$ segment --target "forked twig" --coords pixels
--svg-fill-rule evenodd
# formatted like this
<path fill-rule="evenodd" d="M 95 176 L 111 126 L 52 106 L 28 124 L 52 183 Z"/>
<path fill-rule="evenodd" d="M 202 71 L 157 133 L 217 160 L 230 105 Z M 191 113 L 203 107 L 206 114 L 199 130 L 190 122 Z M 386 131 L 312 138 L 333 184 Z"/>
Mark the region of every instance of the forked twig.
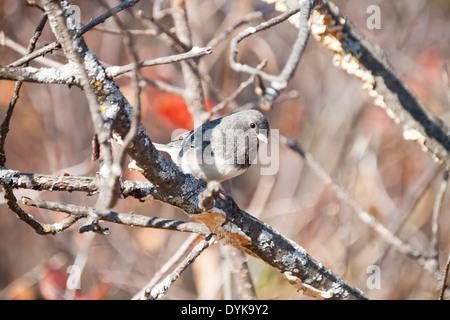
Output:
<path fill-rule="evenodd" d="M 210 234 L 200 241 L 194 248 L 178 265 L 173 271 L 160 282 L 151 289 L 147 288 L 142 298 L 150 300 L 155 300 L 160 298 L 167 293 L 173 283 L 180 277 L 182 273 L 189 265 L 193 263 L 196 258 L 207 248 L 217 240 L 214 234 Z"/>
<path fill-rule="evenodd" d="M 382 224 L 371 214 L 365 210 L 363 208 L 358 201 L 351 196 L 347 191 L 336 183 L 332 178 L 313 158 L 310 154 L 303 149 L 297 141 L 291 140 L 280 135 L 280 141 L 287 145 L 291 149 L 299 154 L 303 158 L 305 162 L 312 170 L 323 182 L 327 186 L 331 188 L 337 198 L 347 204 L 356 212 L 359 219 L 383 238 L 387 243 L 391 245 L 397 250 L 403 254 L 419 262 L 423 268 L 432 274 L 436 279 L 440 279 L 440 275 L 436 270 L 433 257 L 428 257 L 416 250 L 408 243 L 399 238 Z"/>

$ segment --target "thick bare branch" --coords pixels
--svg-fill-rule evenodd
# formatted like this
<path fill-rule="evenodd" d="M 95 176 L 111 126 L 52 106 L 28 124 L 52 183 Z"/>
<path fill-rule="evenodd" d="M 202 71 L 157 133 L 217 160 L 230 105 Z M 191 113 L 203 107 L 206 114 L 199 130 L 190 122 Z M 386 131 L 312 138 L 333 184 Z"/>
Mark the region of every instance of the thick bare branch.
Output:
<path fill-rule="evenodd" d="M 413 94 L 407 86 L 395 73 L 382 49 L 368 41 L 362 34 L 336 5 L 332 5 L 323 0 L 323 5 L 317 8 L 312 15 L 310 22 L 311 34 L 329 50 L 334 53 L 333 63 L 340 68 L 360 79 L 363 83 L 363 87 L 369 91 L 369 95 L 373 97 L 376 105 L 382 107 L 391 118 L 403 128 L 403 139 L 415 141 L 419 146 L 447 169 L 450 169 L 450 141 L 449 136 L 450 128 Z"/>
<path fill-rule="evenodd" d="M 79 85 L 79 79 L 78 74 L 75 68 L 71 65 L 67 64 L 60 68 L 46 68 L 24 67 L 0 67 L 0 79 L 16 81 L 29 82 L 52 84 L 56 84 Z"/>

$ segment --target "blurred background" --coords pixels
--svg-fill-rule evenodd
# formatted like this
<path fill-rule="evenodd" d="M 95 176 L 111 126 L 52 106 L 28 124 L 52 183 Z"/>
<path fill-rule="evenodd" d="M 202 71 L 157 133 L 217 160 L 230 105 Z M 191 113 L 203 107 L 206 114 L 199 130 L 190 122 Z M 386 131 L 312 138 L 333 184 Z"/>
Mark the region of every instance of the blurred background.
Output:
<path fill-rule="evenodd" d="M 430 254 L 431 215 L 443 172 L 436 163 L 414 143 L 403 139 L 401 128 L 376 106 L 358 80 L 332 65 L 332 55 L 311 37 L 306 51 L 284 96 L 271 111 L 264 111 L 272 127 L 288 138 L 296 139 L 332 177 L 384 225 L 426 255 Z M 396 251 L 359 220 L 348 205 L 338 200 L 332 191 L 304 163 L 299 155 L 280 144 L 278 172 L 273 175 L 260 175 L 260 166 L 255 166 L 233 181 L 233 194 L 240 207 L 264 221 L 305 248 L 312 257 L 361 290 L 371 299 L 436 299 L 438 282 L 419 263 Z M 40 236 L 19 219 L 2 203 L 0 209 L 0 299 L 60 299 L 65 297 L 69 266 L 86 257 L 79 288 L 72 299 L 129 299 L 143 287 L 190 235 L 178 232 L 104 224 L 113 234 L 106 236 L 77 233 L 78 224 L 54 236 Z M 448 91 L 443 79 L 442 64 L 450 62 L 450 0 L 349 1 L 334 1 L 367 37 L 383 49 L 396 72 L 423 102 L 446 122 L 450 123 Z M 85 96 L 79 88 L 62 85 L 46 85 L 27 83 L 21 89 L 6 143 L 7 166 L 25 173 L 95 175 L 99 165 L 91 159 L 92 125 Z M 227 280 L 227 248 L 219 244 L 207 249 L 170 289 L 164 299 L 222 299 Z M 240 21 L 249 13 L 270 7 L 262 1 L 188 0 L 187 7 L 194 45 L 204 46 L 221 32 Z M 192 127 L 192 122 L 182 98 L 147 84 L 142 93 L 142 121 L 153 141 L 168 142 L 174 129 Z M 266 71 L 276 74 L 280 72 L 291 50 L 297 30 L 286 22 L 244 40 L 240 45 L 240 61 L 255 66 L 267 58 Z M 0 45 L 0 65 L 6 65 L 23 56 L 16 47 L 26 47 L 43 14 L 39 9 L 25 6 L 25 1 L 0 0 L 0 30 L 9 41 L 9 45 Z M 212 54 L 201 59 L 200 68 L 225 95 L 231 94 L 249 75 L 233 72 L 228 63 L 230 37 L 214 45 Z M 84 35 L 87 44 L 105 66 L 129 64 L 115 21 L 111 19 Z M 251 274 L 259 299 L 309 299 L 284 280 L 267 264 L 248 256 Z M 150 59 L 176 53 L 160 37 L 139 32 L 147 28 L 126 12 L 117 15 L 129 29 L 136 31 L 134 38 L 140 59 Z M 182 211 L 157 202 L 140 203 L 132 198 L 119 201 L 114 211 L 182 220 L 189 219 Z M 15 195 L 82 205 L 94 205 L 95 197 L 80 193 L 16 191 Z M 439 219 L 439 260 L 442 269 L 450 250 L 450 201 L 446 195 Z M 180 65 L 172 64 L 141 69 L 144 76 L 184 88 Z M 81 21 L 85 24 L 105 11 L 95 1 L 73 0 L 80 9 Z M 13 92 L 14 82 L 0 80 L 0 113 L 4 116 Z M 141 1 L 133 8 L 151 17 L 155 7 L 170 8 L 170 1 Z M 41 222 L 52 223 L 63 218 L 64 214 L 26 207 Z M 380 6 L 380 29 L 368 29 L 369 5 Z M 381 275 L 379 288 L 369 288 L 367 267 L 377 264 Z M 238 105 L 253 103 L 258 99 L 250 85 L 235 99 Z M 128 76 L 116 80 L 125 95 L 133 105 L 133 90 Z M 222 100 L 213 89 L 205 85 L 205 95 L 209 108 Z M 55 40 L 47 23 L 37 49 Z M 45 56 L 50 60 L 65 63 L 64 53 L 60 50 Z M 125 172 L 124 179 L 143 179 L 138 173 Z M 275 15 L 269 12 L 263 19 L 254 19 L 249 25 L 255 25 Z M 170 17 L 159 20 L 168 27 L 173 27 Z M 30 65 L 38 67 L 47 65 L 33 61 Z M 118 1 L 107 1 L 110 6 L 118 5 Z M 225 108 L 223 114 L 231 112 L 231 108 Z M 246 26 L 234 30 L 235 35 Z"/>

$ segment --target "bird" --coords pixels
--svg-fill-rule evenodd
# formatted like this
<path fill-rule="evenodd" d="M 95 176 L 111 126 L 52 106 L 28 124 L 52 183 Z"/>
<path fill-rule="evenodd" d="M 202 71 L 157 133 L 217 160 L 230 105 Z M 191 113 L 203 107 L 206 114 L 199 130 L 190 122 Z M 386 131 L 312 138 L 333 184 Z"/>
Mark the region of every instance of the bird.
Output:
<path fill-rule="evenodd" d="M 207 182 L 213 181 L 222 182 L 233 178 L 245 172 L 256 160 L 260 143 L 269 143 L 270 126 L 265 116 L 257 110 L 251 109 L 238 111 L 216 119 L 209 121 L 194 129 L 177 136 L 170 142 L 166 144 L 152 143 L 157 150 L 168 153 L 175 164 L 183 173 L 192 175 Z"/>

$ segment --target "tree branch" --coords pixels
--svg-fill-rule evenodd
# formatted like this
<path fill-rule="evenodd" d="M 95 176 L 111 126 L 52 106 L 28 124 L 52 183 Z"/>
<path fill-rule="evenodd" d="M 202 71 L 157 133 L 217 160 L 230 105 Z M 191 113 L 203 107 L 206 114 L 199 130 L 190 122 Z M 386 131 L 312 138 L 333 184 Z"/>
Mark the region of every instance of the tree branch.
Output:
<path fill-rule="evenodd" d="M 0 79 L 16 81 L 40 83 L 53 84 L 60 84 L 75 85 L 80 86 L 78 72 L 70 65 L 66 64 L 60 68 L 51 68 L 19 67 L 0 67 Z"/>
<path fill-rule="evenodd" d="M 145 299 L 154 300 L 158 299 L 165 294 L 171 286 L 180 276 L 183 271 L 206 249 L 216 240 L 214 235 L 210 234 L 204 239 L 199 242 L 194 248 L 169 275 L 156 285 L 150 290 L 146 290 L 143 298 Z"/>
<path fill-rule="evenodd" d="M 142 289 L 132 297 L 132 300 L 143 299 L 141 300 L 147 299 L 150 293 L 152 288 L 158 283 L 159 283 L 163 276 L 169 272 L 175 264 L 180 263 L 183 257 L 193 246 L 196 241 L 201 237 L 195 234 L 191 234 L 183 243 L 171 256 L 169 260 L 161 266 L 150 281 L 145 285 L 143 289 Z"/>
<path fill-rule="evenodd" d="M 284 143 L 291 149 L 299 154 L 303 158 L 305 162 L 324 183 L 326 185 L 332 189 L 336 197 L 348 205 L 357 213 L 357 217 L 374 231 L 389 244 L 393 246 L 397 250 L 406 256 L 419 262 L 426 271 L 433 275 L 436 279 L 440 280 L 440 276 L 435 266 L 435 256 L 428 257 L 416 250 L 408 243 L 399 238 L 382 224 L 371 214 L 364 209 L 357 200 L 354 199 L 347 191 L 337 184 L 327 172 L 314 160 L 310 154 L 303 150 L 299 143 L 280 136 L 280 140 Z M 447 183 L 447 179 L 443 182 Z"/>
<path fill-rule="evenodd" d="M 270 109 L 274 101 L 286 87 L 296 70 L 299 62 L 306 47 L 309 37 L 308 22 L 311 12 L 317 1 L 311 0 L 304 0 L 295 2 L 296 5 L 291 8 L 284 13 L 266 22 L 264 22 L 255 27 L 250 27 L 242 31 L 236 37 L 232 39 L 231 44 L 230 65 L 234 70 L 249 73 L 260 77 L 265 80 L 270 82 L 271 87 L 264 89 L 262 96 L 261 103 L 264 108 Z M 291 53 L 281 73 L 277 76 L 271 75 L 261 70 L 237 62 L 238 48 L 239 42 L 253 34 L 269 28 L 286 20 L 294 17 L 299 11 L 298 20 L 295 20 L 299 29 L 297 37 Z"/>
<path fill-rule="evenodd" d="M 311 34 L 328 49 L 334 53 L 333 63 L 350 74 L 355 76 L 363 82 L 363 87 L 369 91 L 369 95 L 375 99 L 375 104 L 383 108 L 394 121 L 402 126 L 404 139 L 415 141 L 419 146 L 447 169 L 450 169 L 450 140 L 448 136 L 450 128 L 413 94 L 404 82 L 394 72 L 381 48 L 370 43 L 337 6 L 329 4 L 326 0 L 314 11 L 310 21 Z"/>
<path fill-rule="evenodd" d="M 204 123 L 207 119 L 207 115 L 205 109 L 205 102 L 202 84 L 198 66 L 198 61 L 194 60 L 189 63 L 182 61 L 181 64 L 182 72 L 185 85 L 183 96 L 194 121 Z M 176 36 L 186 48 L 191 48 L 193 47 L 190 29 L 188 22 L 187 12 L 185 4 L 185 0 L 171 0 L 172 8 L 172 16 L 174 23 Z"/>
<path fill-rule="evenodd" d="M 164 64 L 168 64 L 198 57 L 205 55 L 208 55 L 212 53 L 212 47 L 202 47 L 204 48 L 197 47 L 193 47 L 190 51 L 174 55 L 140 61 L 137 63 L 137 67 L 140 68 L 151 66 Z M 106 70 L 107 75 L 111 78 L 114 78 L 125 73 L 132 71 L 133 65 L 129 64 L 124 66 L 120 66 L 108 67 Z"/>
<path fill-rule="evenodd" d="M 63 230 L 70 226 L 75 222 L 82 218 L 86 218 L 90 217 L 97 221 L 105 221 L 135 227 L 140 227 L 155 228 L 167 230 L 196 233 L 202 235 L 207 235 L 211 233 L 205 225 L 198 223 L 165 219 L 154 217 L 149 217 L 132 213 L 118 213 L 113 211 L 103 210 L 99 210 L 91 207 L 68 204 L 63 204 L 56 202 L 33 199 L 26 197 L 22 197 L 21 202 L 26 205 L 49 210 L 66 213 L 70 215 L 68 219 L 63 222 L 54 223 L 64 226 L 58 230 L 58 232 Z"/>

